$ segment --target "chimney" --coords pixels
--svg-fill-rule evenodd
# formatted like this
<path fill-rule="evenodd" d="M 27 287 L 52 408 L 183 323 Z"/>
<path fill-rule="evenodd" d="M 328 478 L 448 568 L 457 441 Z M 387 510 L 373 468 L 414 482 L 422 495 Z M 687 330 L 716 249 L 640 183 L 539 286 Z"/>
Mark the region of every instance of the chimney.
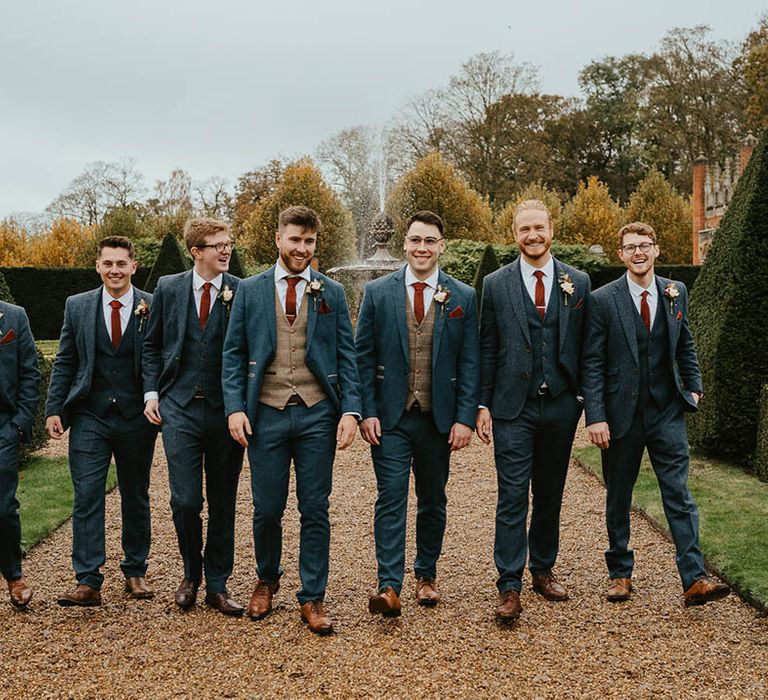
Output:
<path fill-rule="evenodd" d="M 739 158 L 739 176 L 743 173 L 747 166 L 757 142 L 757 140 L 751 132 L 743 139 L 741 146 Z"/>
<path fill-rule="evenodd" d="M 699 232 L 706 227 L 705 212 L 705 182 L 708 160 L 702 153 L 694 160 L 693 167 L 692 216 L 692 262 L 695 266 L 701 264 L 701 258 L 699 246 Z"/>

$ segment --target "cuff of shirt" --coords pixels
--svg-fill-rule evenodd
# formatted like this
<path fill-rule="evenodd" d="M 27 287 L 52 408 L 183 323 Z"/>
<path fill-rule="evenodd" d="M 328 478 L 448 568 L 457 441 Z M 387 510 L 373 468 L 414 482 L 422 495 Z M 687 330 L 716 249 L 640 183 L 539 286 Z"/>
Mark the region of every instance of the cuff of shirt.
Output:
<path fill-rule="evenodd" d="M 144 394 L 144 403 L 148 402 L 150 400 L 159 400 L 159 393 L 155 391 L 149 391 Z"/>
<path fill-rule="evenodd" d="M 342 414 L 342 417 L 347 415 L 351 415 L 355 417 L 358 422 L 359 423 L 362 419 L 362 415 L 356 412 L 346 412 Z"/>

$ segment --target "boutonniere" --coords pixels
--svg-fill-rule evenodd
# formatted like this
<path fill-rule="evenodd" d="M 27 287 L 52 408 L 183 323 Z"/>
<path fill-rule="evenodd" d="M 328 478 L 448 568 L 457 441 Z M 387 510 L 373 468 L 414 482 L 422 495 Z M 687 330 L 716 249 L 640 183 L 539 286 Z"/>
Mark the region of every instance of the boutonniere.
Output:
<path fill-rule="evenodd" d="M 670 308 L 670 313 L 672 313 L 674 305 L 675 299 L 679 296 L 680 292 L 678 287 L 672 281 L 665 287 L 664 294 L 669 300 Z"/>
<path fill-rule="evenodd" d="M 439 283 L 433 296 L 433 300 L 441 306 L 440 311 L 440 318 L 442 318 L 444 314 L 445 308 L 450 298 L 451 293 L 449 288 L 440 286 Z"/>
<path fill-rule="evenodd" d="M 150 305 L 142 298 L 134 310 L 134 314 L 138 320 L 138 331 L 141 332 L 145 319 L 147 318 L 150 312 Z"/>
<path fill-rule="evenodd" d="M 568 299 L 574 294 L 575 290 L 575 286 L 572 279 L 569 274 L 563 273 L 559 278 L 559 286 L 563 293 L 564 304 L 567 306 L 568 304 Z"/>
<path fill-rule="evenodd" d="M 225 283 L 217 296 L 217 298 L 225 309 L 228 318 L 230 314 L 231 304 L 234 295 L 234 291 Z"/>
<path fill-rule="evenodd" d="M 307 287 L 306 293 L 312 296 L 314 310 L 317 311 L 318 303 L 322 300 L 322 296 L 325 286 L 325 281 L 319 278 L 311 279 Z"/>

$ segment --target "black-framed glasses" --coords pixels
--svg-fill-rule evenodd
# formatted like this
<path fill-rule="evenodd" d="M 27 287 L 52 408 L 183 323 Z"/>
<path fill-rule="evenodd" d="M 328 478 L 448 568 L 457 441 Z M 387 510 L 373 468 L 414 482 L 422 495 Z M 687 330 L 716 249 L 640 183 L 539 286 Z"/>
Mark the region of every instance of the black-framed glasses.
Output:
<path fill-rule="evenodd" d="M 422 244 L 429 248 L 435 248 L 440 241 L 445 240 L 442 238 L 432 237 L 428 237 L 424 238 L 416 236 L 409 236 L 405 239 L 409 246 L 414 247 L 420 247 Z"/>
<path fill-rule="evenodd" d="M 632 255 L 638 248 L 642 253 L 647 253 L 650 251 L 654 244 L 648 242 L 644 242 L 639 244 L 627 244 L 622 246 L 622 250 L 627 254 Z"/>
<path fill-rule="evenodd" d="M 199 249 L 210 248 L 214 248 L 217 253 L 221 254 L 227 252 L 231 252 L 234 248 L 234 243 L 230 241 L 231 242 L 220 242 L 213 244 L 204 244 L 193 246 Z"/>

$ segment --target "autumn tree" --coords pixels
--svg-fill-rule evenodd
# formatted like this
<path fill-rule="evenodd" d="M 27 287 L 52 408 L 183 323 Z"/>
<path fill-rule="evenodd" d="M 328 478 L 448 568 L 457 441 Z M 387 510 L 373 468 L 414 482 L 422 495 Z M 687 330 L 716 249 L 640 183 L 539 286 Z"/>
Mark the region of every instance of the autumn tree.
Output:
<path fill-rule="evenodd" d="M 34 267 L 91 267 L 95 262 L 97 255 L 97 248 L 99 237 L 97 227 L 85 225 L 75 220 L 66 218 L 59 218 L 54 221 L 50 229 L 29 239 L 29 251 L 27 257 L 27 264 Z"/>
<path fill-rule="evenodd" d="M 455 168 L 437 153 L 432 153 L 418 161 L 414 167 L 400 178 L 387 201 L 386 212 L 393 220 L 396 233 L 391 244 L 392 250 L 400 250 L 405 232 L 405 224 L 410 215 L 420 210 L 430 210 L 438 214 L 445 223 L 447 239 L 491 240 L 493 236 L 491 222 L 491 210 L 486 200 L 473 190 Z"/>
<path fill-rule="evenodd" d="M 316 254 L 321 270 L 345 263 L 356 255 L 356 239 L 351 214 L 323 178 L 317 166 L 307 157 L 287 166 L 271 192 L 259 200 L 244 226 L 240 248 L 251 263 L 262 263 L 273 262 L 277 255 L 275 244 L 275 234 L 277 230 L 279 213 L 291 205 L 305 205 L 315 210 L 320 216 L 322 228 L 319 234 Z"/>
<path fill-rule="evenodd" d="M 557 237 L 560 243 L 591 245 L 600 244 L 608 255 L 617 248 L 616 235 L 622 223 L 622 209 L 612 197 L 608 186 L 593 175 L 585 182 L 579 183 L 578 191 L 565 205 L 562 211 L 560 231 Z"/>
<path fill-rule="evenodd" d="M 495 216 L 494 227 L 498 239 L 505 243 L 514 243 L 514 212 L 519 203 L 526 200 L 534 199 L 542 201 L 546 204 L 553 222 L 556 237 L 559 231 L 562 208 L 560 196 L 557 192 L 546 187 L 540 181 L 528 185 Z"/>
<path fill-rule="evenodd" d="M 10 218 L 0 222 L 0 267 L 24 266 L 27 264 L 28 242 L 28 237 L 25 228 L 14 219 Z"/>
<path fill-rule="evenodd" d="M 746 94 L 745 101 L 745 117 L 746 127 L 757 134 L 768 126 L 768 13 L 764 13 L 761 17 L 757 28 L 749 33 L 742 45 L 741 52 L 734 65 L 744 81 Z"/>
<path fill-rule="evenodd" d="M 273 159 L 266 166 L 249 171 L 240 176 L 236 185 L 232 213 L 233 233 L 237 239 L 243 234 L 246 223 L 260 201 L 273 193 L 281 179 L 285 170 L 285 165 L 278 159 Z"/>

